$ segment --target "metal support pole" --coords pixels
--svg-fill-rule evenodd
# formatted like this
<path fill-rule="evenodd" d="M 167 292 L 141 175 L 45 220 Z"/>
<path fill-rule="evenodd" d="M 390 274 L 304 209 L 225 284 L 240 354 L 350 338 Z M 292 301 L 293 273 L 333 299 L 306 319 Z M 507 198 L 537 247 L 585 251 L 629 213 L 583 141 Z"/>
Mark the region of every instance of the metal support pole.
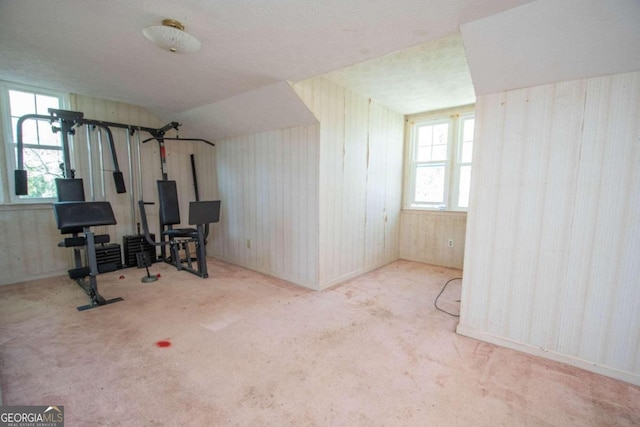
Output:
<path fill-rule="evenodd" d="M 141 152 L 141 143 L 140 132 L 139 130 L 136 134 L 137 138 L 137 153 L 138 175 L 138 189 L 139 195 L 138 199 L 140 200 L 144 200 L 144 194 L 142 180 L 142 175 Z"/>
<path fill-rule="evenodd" d="M 74 178 L 74 172 L 71 166 L 70 146 L 69 141 L 69 134 L 73 134 L 73 124 L 68 123 L 66 120 L 60 120 L 60 126 L 61 137 L 63 149 L 63 170 L 65 178 Z"/>
<path fill-rule="evenodd" d="M 129 186 L 130 190 L 129 195 L 130 206 L 131 222 L 131 235 L 136 235 L 136 213 L 135 198 L 133 182 L 133 176 L 134 172 L 133 167 L 133 150 L 131 138 L 131 130 L 128 128 L 126 137 L 128 157 L 129 179 Z"/>
<path fill-rule="evenodd" d="M 90 200 L 95 202 L 94 181 L 94 175 L 93 160 L 91 144 L 91 126 L 86 126 L 87 149 L 88 161 L 89 182 L 90 194 Z"/>
<path fill-rule="evenodd" d="M 104 173 L 104 161 L 103 154 L 102 133 L 102 129 L 98 128 L 97 130 L 98 134 L 98 142 L 99 164 L 101 192 L 101 201 L 106 201 L 106 189 Z"/>

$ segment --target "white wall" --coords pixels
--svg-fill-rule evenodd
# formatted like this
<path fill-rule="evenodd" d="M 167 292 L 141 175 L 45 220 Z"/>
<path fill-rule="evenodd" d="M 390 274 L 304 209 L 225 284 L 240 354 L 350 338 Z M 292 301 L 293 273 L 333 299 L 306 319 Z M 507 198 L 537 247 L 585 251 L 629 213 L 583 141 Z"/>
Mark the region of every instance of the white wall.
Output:
<path fill-rule="evenodd" d="M 640 262 L 640 167 L 640 72 L 552 84 L 478 97 L 472 192 L 467 228 L 462 304 L 459 333 L 558 360 L 640 385 Z"/>
<path fill-rule="evenodd" d="M 400 239 L 400 258 L 413 261 L 459 269 L 463 269 L 467 212 L 449 212 L 414 210 L 403 210 L 400 219 L 401 226 Z M 447 246 L 450 238 L 454 243 L 453 247 Z"/>
<path fill-rule="evenodd" d="M 218 185 L 221 202 L 221 219 L 213 234 L 213 252 L 208 252 L 212 256 L 284 279 L 306 287 L 317 288 L 318 278 L 318 206 L 319 124 L 282 130 L 272 131 L 225 139 L 216 142 L 215 168 L 218 174 Z"/>
<path fill-rule="evenodd" d="M 15 283 L 46 276 L 61 274 L 71 267 L 71 260 L 66 251 L 57 247 L 60 236 L 56 226 L 51 205 L 40 205 L 25 207 L 18 205 L 1 205 L 0 210 L 0 285 Z"/>
<path fill-rule="evenodd" d="M 319 220 L 320 224 L 320 241 L 319 286 L 325 288 L 395 260 L 399 257 L 399 220 L 402 186 L 403 116 L 323 78 L 315 78 L 295 84 L 294 88 L 320 122 Z"/>
<path fill-rule="evenodd" d="M 213 256 L 314 289 L 322 289 L 387 263 L 398 258 L 399 219 L 402 171 L 403 116 L 319 77 L 295 84 L 295 90 L 318 120 L 318 124 L 224 139 L 217 142 L 216 157 L 219 191 L 222 202 L 222 218 L 213 242 Z"/>

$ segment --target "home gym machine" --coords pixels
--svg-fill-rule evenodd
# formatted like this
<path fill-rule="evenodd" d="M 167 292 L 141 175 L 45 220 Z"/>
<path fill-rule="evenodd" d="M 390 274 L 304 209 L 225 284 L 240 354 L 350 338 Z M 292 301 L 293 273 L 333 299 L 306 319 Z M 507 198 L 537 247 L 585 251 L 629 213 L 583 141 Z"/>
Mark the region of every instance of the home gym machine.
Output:
<path fill-rule="evenodd" d="M 92 227 L 117 224 L 110 202 L 103 201 L 85 201 L 82 179 L 75 177 L 75 170 L 71 168 L 71 154 L 69 135 L 75 135 L 75 128 L 84 125 L 102 128 L 106 133 L 113 162 L 113 176 L 117 193 L 126 193 L 123 175 L 119 168 L 111 127 L 126 129 L 131 135 L 136 131 L 145 131 L 162 144 L 166 132 L 172 129 L 178 130 L 179 123 L 173 122 L 159 129 L 126 124 L 87 119 L 82 112 L 53 109 L 49 109 L 49 115 L 29 114 L 20 117 L 17 123 L 17 158 L 17 167 L 15 171 L 15 195 L 28 195 L 28 179 L 24 164 L 23 124 L 27 120 L 38 120 L 51 122 L 53 132 L 61 132 L 63 160 L 61 166 L 63 177 L 55 180 L 58 194 L 58 201 L 52 205 L 58 229 L 64 234 L 72 236 L 63 240 L 58 246 L 73 248 L 75 268 L 69 270 L 69 276 L 83 288 L 90 298 L 90 304 L 77 309 L 83 310 L 123 300 L 119 298 L 107 300 L 98 293 L 97 278 L 99 271 L 96 259 L 96 244 L 109 242 L 109 235 L 96 236 L 91 230 Z M 86 265 L 82 261 L 81 248 L 84 248 Z M 210 142 L 199 139 L 184 139 L 195 141 L 202 141 L 213 146 Z M 166 179 L 166 173 L 163 166 L 163 179 Z M 204 264 L 206 274 L 206 260 Z"/>
<path fill-rule="evenodd" d="M 208 272 L 206 258 L 206 242 L 207 234 L 204 229 L 208 224 L 219 222 L 220 201 L 194 201 L 189 203 L 189 225 L 195 225 L 197 228 L 174 228 L 174 226 L 181 223 L 177 193 L 176 181 L 160 180 L 157 183 L 160 209 L 159 214 L 162 240 L 158 242 L 153 241 L 150 235 L 145 206 L 150 203 L 139 200 L 139 206 L 144 234 L 149 244 L 163 247 L 168 245 L 170 250 L 170 257 L 163 256 L 164 261 L 173 265 L 179 270 L 184 270 L 203 278 L 208 278 Z M 194 268 L 192 256 L 189 247 L 189 243 L 194 243 L 197 268 Z M 181 255 L 180 251 L 184 251 L 184 261 Z"/>
<path fill-rule="evenodd" d="M 61 166 L 63 178 L 56 178 L 58 202 L 53 204 L 54 214 L 58 228 L 62 234 L 71 236 L 64 239 L 58 246 L 73 248 L 75 267 L 68 271 L 69 276 L 82 287 L 90 298 L 90 304 L 78 307 L 79 311 L 123 300 L 119 298 L 107 300 L 99 294 L 96 277 L 99 272 L 96 257 L 96 243 L 109 243 L 109 235 L 94 236 L 91 227 L 117 224 L 110 202 L 85 202 L 83 183 L 82 179 L 75 178 L 75 172 L 71 167 L 69 136 L 75 134 L 75 126 L 91 125 L 103 128 L 106 132 L 109 143 L 114 169 L 113 176 L 117 193 L 126 193 L 123 175 L 119 168 L 112 133 L 108 127 L 96 121 L 84 119 L 83 113 L 63 110 L 49 109 L 50 116 L 31 114 L 20 117 L 17 123 L 17 169 L 15 173 L 15 195 L 28 195 L 27 172 L 24 168 L 23 145 L 23 125 L 26 120 L 45 120 L 51 123 L 53 132 L 61 132 L 63 162 Z M 83 247 L 87 266 L 83 264 L 81 252 Z M 57 122 L 59 127 L 52 125 Z"/>
<path fill-rule="evenodd" d="M 145 205 L 153 204 L 143 200 L 139 201 L 140 216 L 145 237 L 148 243 L 161 248 L 161 259 L 165 262 L 172 264 L 179 270 L 184 270 L 203 278 L 208 278 L 208 272 L 206 258 L 206 241 L 210 223 L 215 223 L 219 221 L 220 201 L 200 201 L 198 190 L 194 158 L 192 154 L 191 160 L 196 200 L 189 203 L 189 225 L 195 225 L 197 228 L 173 228 L 181 222 L 176 181 L 168 180 L 166 165 L 166 153 L 164 141 L 173 139 L 199 141 L 214 147 L 213 143 L 200 139 L 189 139 L 154 137 L 142 141 L 145 143 L 155 139 L 159 145 L 160 160 L 162 179 L 157 181 L 157 185 L 159 208 L 159 229 L 161 233 L 161 242 L 156 242 L 151 239 L 146 213 Z M 194 268 L 190 246 L 193 242 L 195 246 L 195 257 L 196 265 Z M 169 256 L 165 251 L 167 245 L 169 249 Z"/>

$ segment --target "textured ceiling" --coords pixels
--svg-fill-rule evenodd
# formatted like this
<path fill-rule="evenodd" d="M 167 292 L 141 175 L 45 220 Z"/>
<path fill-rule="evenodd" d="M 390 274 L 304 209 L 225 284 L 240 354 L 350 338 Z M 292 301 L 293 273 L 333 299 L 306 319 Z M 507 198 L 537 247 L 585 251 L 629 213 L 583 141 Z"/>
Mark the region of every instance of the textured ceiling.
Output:
<path fill-rule="evenodd" d="M 327 78 L 358 93 L 371 98 L 402 114 L 409 114 L 475 103 L 475 94 L 461 36 L 457 33 L 436 40 L 430 41 L 408 49 L 337 70 L 326 75 Z"/>
<path fill-rule="evenodd" d="M 295 82 L 435 40 L 457 31 L 461 23 L 473 21 L 525 3 L 530 0 L 288 0 L 235 1 L 167 0 L 144 1 L 124 0 L 41 0 L 18 1 L 0 0 L 0 79 L 51 88 L 144 106 L 157 114 L 186 112 L 284 81 Z M 415 105 L 415 90 L 425 83 L 425 73 L 399 69 L 402 61 L 390 57 L 370 68 L 361 69 L 366 83 L 359 85 L 357 72 L 349 71 L 333 76 L 361 89 L 389 83 L 388 74 L 402 74 L 406 83 L 391 100 L 398 110 L 409 111 L 417 107 L 403 107 L 403 91 L 409 104 Z M 201 50 L 193 54 L 173 54 L 153 46 L 142 34 L 142 29 L 167 17 L 181 20 L 188 31 L 202 42 Z M 443 65 L 425 64 L 430 59 L 460 67 L 460 46 L 443 45 L 444 53 L 439 54 L 429 50 L 441 42 L 417 48 L 413 51 L 422 57 L 415 61 L 404 55 L 399 55 L 410 67 L 423 66 L 429 71 L 437 69 L 442 86 L 421 89 L 421 95 L 433 99 L 442 97 L 442 87 L 451 87 L 460 76 L 459 68 L 450 74 L 452 82 L 443 80 L 447 73 Z M 457 49 L 458 58 L 453 60 L 452 52 Z M 384 65 L 392 67 L 385 73 Z"/>

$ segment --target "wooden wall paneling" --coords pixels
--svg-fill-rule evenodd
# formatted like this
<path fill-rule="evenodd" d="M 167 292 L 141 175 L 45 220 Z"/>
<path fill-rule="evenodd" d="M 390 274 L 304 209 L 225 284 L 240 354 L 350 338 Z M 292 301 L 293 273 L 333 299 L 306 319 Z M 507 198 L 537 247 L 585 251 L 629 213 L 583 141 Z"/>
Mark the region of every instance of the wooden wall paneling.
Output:
<path fill-rule="evenodd" d="M 293 85 L 296 91 L 320 121 L 320 163 L 319 167 L 320 215 L 320 287 L 326 287 L 381 265 L 398 257 L 398 244 L 403 138 L 403 116 L 380 105 L 371 106 L 370 100 L 347 90 L 323 78 L 315 78 Z"/>
<path fill-rule="evenodd" d="M 532 237 L 541 235 L 542 216 L 533 214 L 544 204 L 544 192 L 535 184 L 545 178 L 549 147 L 552 143 L 549 137 L 551 122 L 549 112 L 552 108 L 554 86 L 546 86 L 539 88 L 534 88 L 523 92 L 523 97 L 518 100 L 522 103 L 522 119 L 520 123 L 519 138 L 512 141 L 516 145 L 520 144 L 519 165 L 520 177 L 516 179 L 519 196 L 518 205 L 519 213 L 516 218 L 512 247 L 514 254 L 514 266 L 509 275 L 509 300 L 521 305 L 523 312 L 520 320 L 515 319 L 506 326 L 511 335 L 525 339 L 530 330 L 532 304 L 525 304 L 524 301 L 532 301 L 534 292 L 536 276 L 535 271 L 538 265 L 538 247 Z"/>
<path fill-rule="evenodd" d="M 640 72 L 554 84 L 478 97 L 478 139 L 474 162 L 472 194 L 466 245 L 465 274 L 462 296 L 462 314 L 457 331 L 467 335 L 548 357 L 640 385 L 639 347 L 640 343 L 640 317 L 637 309 L 640 299 L 637 282 L 640 272 L 636 257 L 640 235 L 638 192 L 640 188 L 640 176 L 637 165 L 640 160 Z"/>
<path fill-rule="evenodd" d="M 395 113 L 390 110 L 386 110 L 385 132 L 387 148 L 386 155 L 386 168 L 387 172 L 385 186 L 386 190 L 385 209 L 385 241 L 387 245 L 385 249 L 385 263 L 398 259 L 400 255 L 400 216 L 402 205 L 402 197 L 404 138 L 404 117 Z"/>
<path fill-rule="evenodd" d="M 319 196 L 319 166 L 320 148 L 319 144 L 320 138 L 320 124 L 315 124 L 307 127 L 305 138 L 306 144 L 305 168 L 306 172 L 306 180 L 305 191 L 308 192 L 304 206 L 304 215 L 307 219 L 304 240 L 306 242 L 308 267 L 306 271 L 308 272 L 307 280 L 315 285 L 319 283 L 319 266 L 318 262 L 320 249 L 319 236 L 320 232 L 319 225 L 319 205 L 320 201 Z"/>
<path fill-rule="evenodd" d="M 321 123 L 320 134 L 320 166 L 319 173 L 320 191 L 319 195 L 320 207 L 319 225 L 320 229 L 320 257 L 319 261 L 320 283 L 328 282 L 339 275 L 339 262 L 337 258 L 341 255 L 340 246 L 342 240 L 341 233 L 341 200 L 337 200 L 342 193 L 342 163 L 341 156 L 343 144 L 344 126 L 344 89 L 323 79 L 315 79 L 314 104 L 313 112 Z"/>
<path fill-rule="evenodd" d="M 478 97 L 476 104 L 476 136 L 474 142 L 474 165 L 472 169 L 472 184 L 467 220 L 467 232 L 465 240 L 465 270 L 463 279 L 460 324 L 471 324 L 483 330 L 487 329 L 489 298 L 489 287 L 493 280 L 493 271 L 489 266 L 493 264 L 495 255 L 493 248 L 494 240 L 485 238 L 486 235 L 494 235 L 497 224 L 492 209 L 498 202 L 498 191 L 499 169 L 495 166 L 503 162 L 502 149 L 503 138 L 502 125 L 504 119 L 506 98 L 504 93 Z M 485 284 L 485 286 L 473 286 L 478 282 Z M 465 303 L 472 300 L 473 304 Z"/>
<path fill-rule="evenodd" d="M 588 181 L 591 191 L 580 192 L 578 203 L 588 203 L 590 213 L 578 211 L 577 218 L 587 215 L 594 224 L 588 228 L 592 235 L 591 252 L 586 255 L 589 288 L 584 300 L 578 355 L 583 358 L 628 369 L 633 365 L 630 360 L 637 360 L 637 344 L 640 339 L 640 324 L 637 313 L 623 319 L 618 313 L 635 313 L 640 302 L 640 294 L 637 289 L 637 278 L 640 274 L 634 253 L 629 250 L 639 238 L 638 227 L 637 195 L 639 189 L 637 172 L 640 129 L 637 119 L 640 108 L 640 73 L 629 74 L 589 80 L 585 113 L 590 132 L 583 133 L 583 149 L 585 156 L 581 158 L 581 178 Z M 592 187 L 591 179 L 585 174 L 592 169 L 598 178 L 598 187 Z M 640 371 L 635 371 L 638 376 L 640 382 Z"/>
<path fill-rule="evenodd" d="M 582 131 L 585 89 L 583 81 L 555 84 L 553 92 L 547 92 L 545 96 L 553 100 L 551 108 L 547 110 L 551 120 L 548 138 L 549 149 L 543 152 L 546 156 L 543 160 L 545 167 L 544 181 L 538 179 L 537 183 L 544 183 L 542 200 L 536 211 L 540 218 L 541 223 L 537 241 L 532 226 L 526 229 L 526 236 L 533 245 L 537 244 L 537 257 L 539 265 L 536 272 L 536 283 L 532 283 L 533 289 L 532 299 L 525 303 L 532 305 L 529 333 L 527 341 L 544 348 L 556 348 L 558 316 L 562 308 L 558 292 L 562 290 L 571 240 L 571 225 L 574 219 L 575 193 L 581 146 L 579 136 Z M 525 300 L 521 300 L 516 305 L 524 308 Z M 524 195 L 530 199 L 536 193 L 530 192 Z"/>
<path fill-rule="evenodd" d="M 371 266 L 383 263 L 385 243 L 384 224 L 384 201 L 386 197 L 385 178 L 386 172 L 386 146 L 382 128 L 383 110 L 379 104 L 371 103 L 369 111 L 370 116 L 369 125 L 367 174 L 366 232 L 365 239 L 365 266 Z"/>
<path fill-rule="evenodd" d="M 214 256 L 309 287 L 314 287 L 317 282 L 317 249 L 318 229 L 315 223 L 317 216 L 309 213 L 318 210 L 317 179 L 318 145 L 317 126 L 311 126 L 273 131 L 225 139 L 217 142 L 216 162 L 219 175 L 218 179 L 219 193 L 224 207 Z"/>
<path fill-rule="evenodd" d="M 466 212 L 440 212 L 409 210 L 404 210 L 400 216 L 401 232 L 399 254 L 400 258 L 430 264 L 463 269 L 466 225 Z M 454 239 L 454 248 L 448 247 L 448 239 Z"/>
<path fill-rule="evenodd" d="M 303 153 L 306 148 L 302 136 L 307 133 L 305 128 L 296 127 L 286 130 L 285 143 L 289 144 L 289 151 L 291 154 L 292 199 L 290 204 L 293 216 L 291 223 L 291 235 L 292 243 L 291 247 L 296 249 L 291 254 L 292 263 L 295 269 L 300 268 L 297 266 L 307 265 L 306 254 L 304 240 L 306 234 L 304 228 L 308 218 L 303 208 L 304 202 L 304 187 L 306 183 L 304 169 L 304 157 Z"/>
<path fill-rule="evenodd" d="M 0 223 L 0 241 L 5 242 L 0 247 L 0 285 L 15 283 L 46 276 L 58 274 L 66 269 L 69 261 L 68 254 L 56 246 L 59 236 L 51 207 L 47 205 L 37 205 L 26 208 L 16 205 L 0 209 L 0 216 L 4 219 Z"/>
<path fill-rule="evenodd" d="M 4 284 L 13 283 L 13 278 L 17 276 L 13 272 L 11 253 L 16 251 L 11 244 L 9 233 L 12 226 L 10 215 L 7 211 L 0 211 L 3 220 L 0 223 L 0 242 L 4 242 L 0 246 L 0 284 Z"/>
<path fill-rule="evenodd" d="M 637 118 L 640 117 L 640 73 L 611 77 L 611 96 L 608 102 L 612 104 L 610 121 L 612 125 L 607 140 L 627 141 L 616 155 L 616 175 L 610 182 L 613 187 L 617 187 L 621 181 L 625 183 L 622 189 L 610 194 L 616 199 L 602 200 L 603 207 L 612 202 L 616 208 L 618 221 L 616 231 L 608 236 L 614 239 L 615 250 L 608 254 L 604 254 L 604 248 L 600 248 L 604 257 L 616 252 L 618 262 L 613 272 L 615 279 L 612 298 L 610 303 L 607 329 L 604 334 L 606 340 L 605 353 L 600 357 L 606 365 L 618 367 L 626 371 L 640 373 L 640 310 L 640 288 L 637 284 L 640 271 L 636 256 L 640 251 L 640 173 L 640 124 Z M 592 86 L 598 81 L 590 81 Z"/>
<path fill-rule="evenodd" d="M 230 250 L 229 246 L 230 238 L 230 219 L 233 203 L 230 197 L 226 197 L 223 202 L 224 189 L 232 186 L 229 182 L 230 174 L 226 169 L 230 167 L 229 163 L 228 144 L 223 141 L 216 141 L 216 160 L 215 168 L 217 172 L 218 188 L 218 196 L 221 200 L 221 204 L 220 221 L 217 234 L 213 237 L 214 256 L 223 257 L 228 257 Z M 222 162 L 222 159 L 227 159 L 227 162 Z"/>
<path fill-rule="evenodd" d="M 365 262 L 364 258 L 365 246 L 364 242 L 365 230 L 365 219 L 367 187 L 367 148 L 369 113 L 369 100 L 350 91 L 345 92 L 345 125 L 343 155 L 343 167 L 345 178 L 342 196 L 343 217 L 345 218 L 344 237 L 345 244 L 340 261 L 340 273 L 344 274 L 361 269 Z"/>
<path fill-rule="evenodd" d="M 266 170 L 265 155 L 265 144 L 266 134 L 255 134 L 254 150 L 252 151 L 254 175 L 253 195 L 256 215 L 253 217 L 255 237 L 252 242 L 250 251 L 254 257 L 253 261 L 260 269 L 264 271 L 269 268 L 270 252 L 267 250 L 268 242 L 266 234 L 268 229 L 268 210 L 268 189 L 268 174 Z"/>

